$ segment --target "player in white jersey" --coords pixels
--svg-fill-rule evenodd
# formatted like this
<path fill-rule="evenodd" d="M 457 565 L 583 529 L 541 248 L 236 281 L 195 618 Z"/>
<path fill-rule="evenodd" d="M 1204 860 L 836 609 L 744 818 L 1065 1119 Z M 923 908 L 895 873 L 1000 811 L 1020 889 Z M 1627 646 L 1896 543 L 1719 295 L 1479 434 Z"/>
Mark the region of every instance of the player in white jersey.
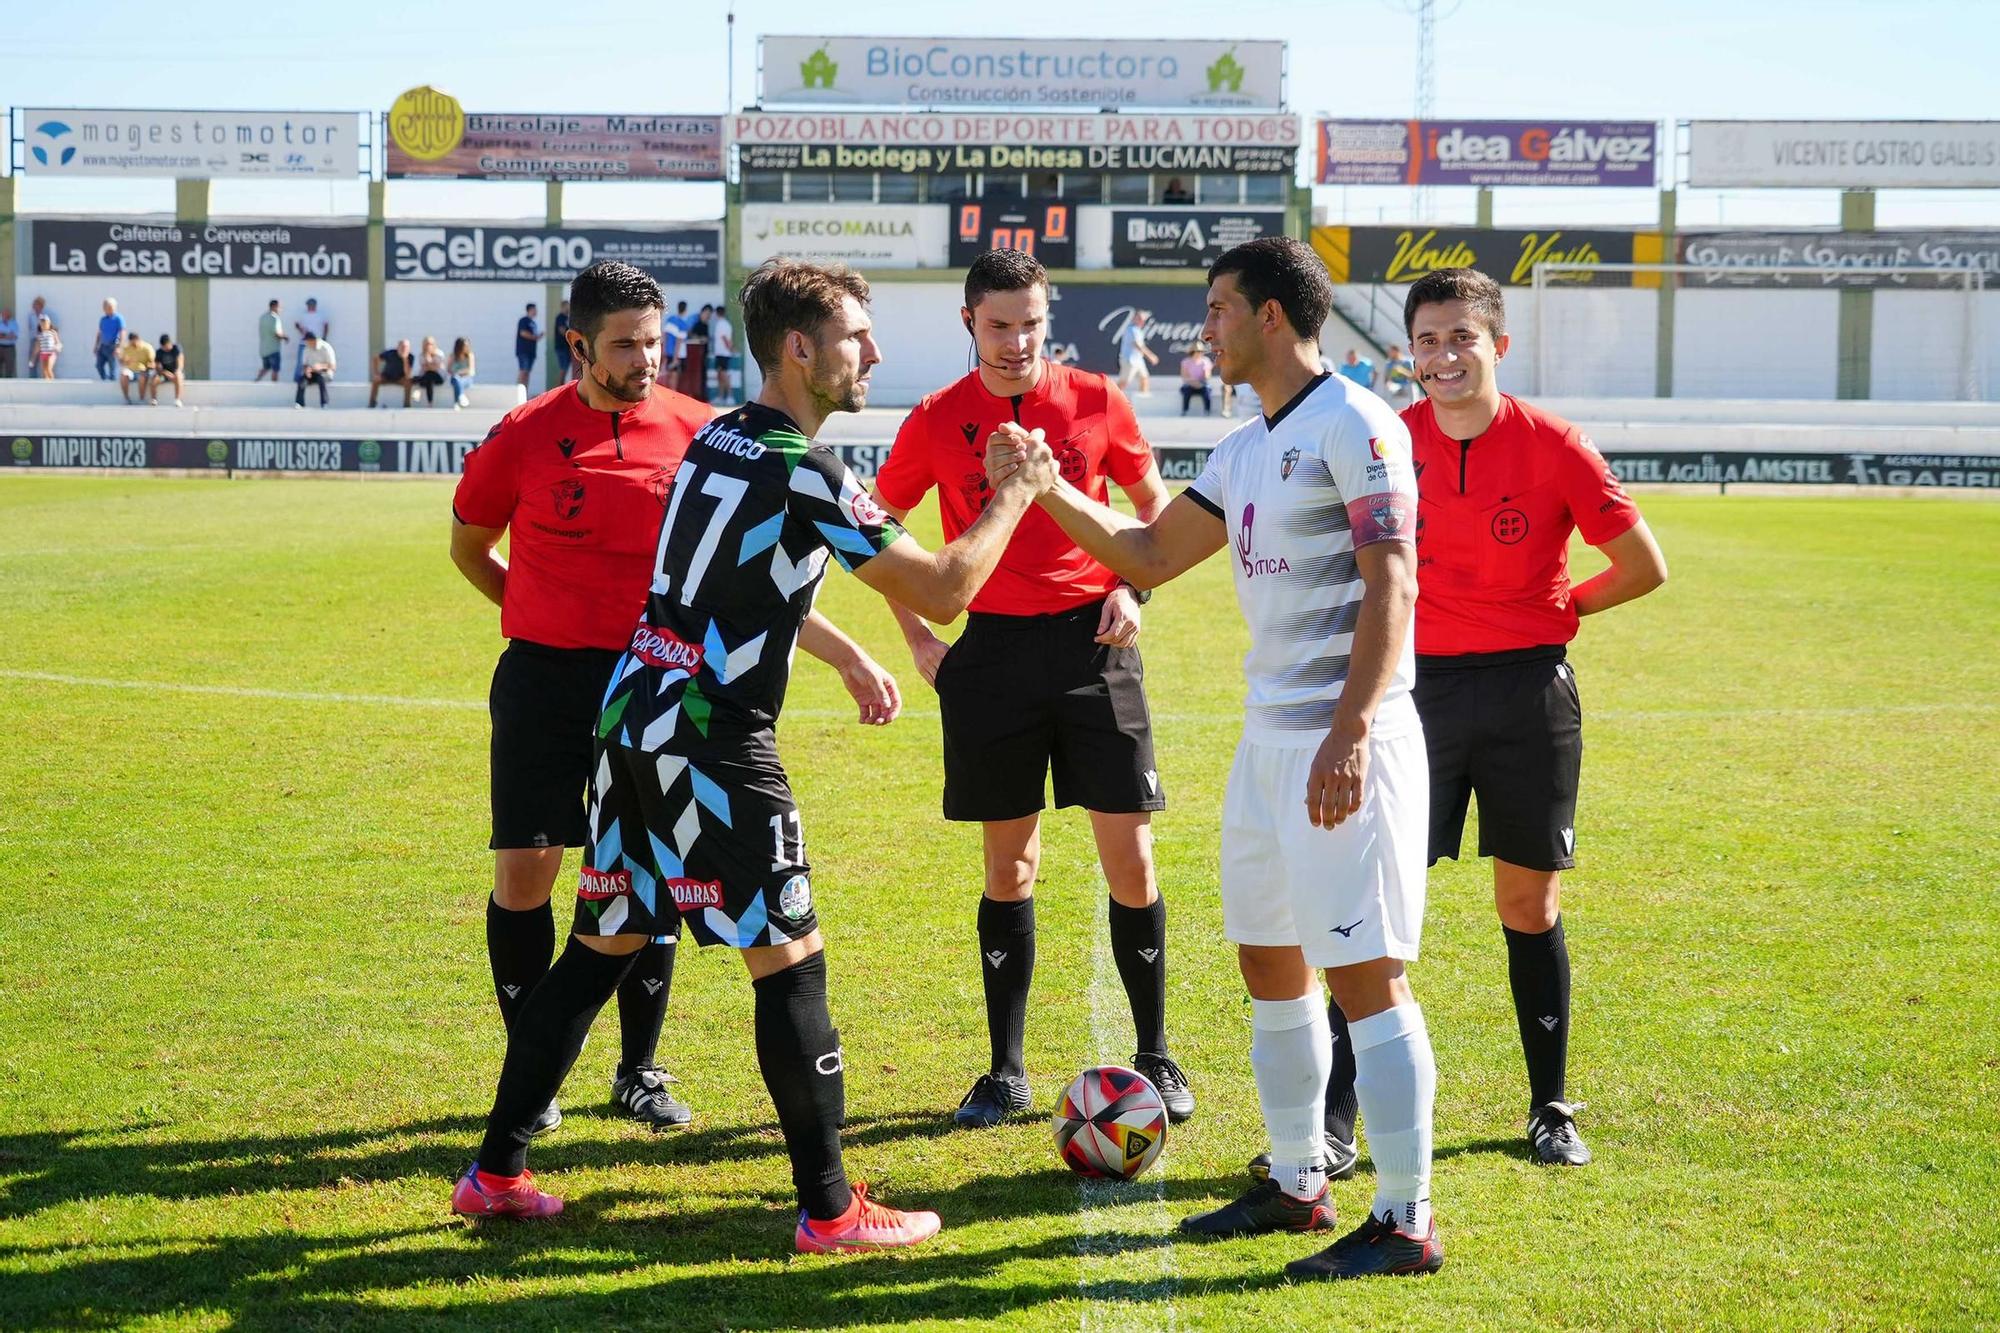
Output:
<path fill-rule="evenodd" d="M 1312 969 L 1319 968 L 1348 1022 L 1378 1183 L 1368 1220 L 1323 1251 L 1287 1265 L 1294 1279 L 1436 1272 L 1443 1259 L 1429 1200 L 1435 1067 L 1425 1025 L 1404 971 L 1418 951 L 1425 887 L 1428 786 L 1424 739 L 1412 700 L 1417 491 L 1407 432 L 1394 412 L 1372 393 L 1320 371 L 1315 336 L 1331 310 L 1332 284 L 1312 250 L 1291 237 L 1267 237 L 1231 249 L 1211 267 L 1205 334 L 1225 381 L 1253 386 L 1266 412 L 1223 438 L 1202 475 L 1150 523 L 1139 523 L 1061 483 L 1037 500 L 1085 551 L 1142 589 L 1159 586 L 1230 544 L 1239 605 L 1251 629 L 1245 726 L 1225 797 L 1222 855 L 1223 922 L 1253 1002 L 1252 1066 L 1273 1154 L 1271 1174 L 1232 1204 L 1183 1220 L 1183 1231 L 1209 1236 L 1332 1229 L 1321 1106 L 1331 1065 L 1326 1008 Z M 1020 429 L 988 452 L 990 479 L 997 487 L 1032 444 Z"/>

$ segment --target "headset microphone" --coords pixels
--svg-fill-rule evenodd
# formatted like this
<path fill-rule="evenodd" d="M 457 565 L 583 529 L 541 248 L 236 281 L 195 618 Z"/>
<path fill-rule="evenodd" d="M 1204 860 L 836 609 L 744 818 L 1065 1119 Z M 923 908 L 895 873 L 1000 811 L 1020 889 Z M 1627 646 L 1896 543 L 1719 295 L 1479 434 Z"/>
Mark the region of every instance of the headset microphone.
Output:
<path fill-rule="evenodd" d="M 969 348 L 972 358 L 979 364 L 1013 377 L 1021 372 L 1014 367 L 986 360 L 978 351 L 972 320 L 965 316 L 962 320 L 970 339 Z"/>

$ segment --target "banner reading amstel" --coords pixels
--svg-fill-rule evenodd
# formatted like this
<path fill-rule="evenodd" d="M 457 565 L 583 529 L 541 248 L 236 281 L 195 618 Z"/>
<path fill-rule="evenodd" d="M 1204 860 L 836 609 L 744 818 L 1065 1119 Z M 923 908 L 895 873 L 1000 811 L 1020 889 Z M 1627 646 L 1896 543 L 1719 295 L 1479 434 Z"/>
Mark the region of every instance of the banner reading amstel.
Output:
<path fill-rule="evenodd" d="M 723 173 L 722 118 L 673 114 L 467 113 L 451 95 L 424 86 L 401 94 L 383 120 L 388 133 L 387 175 L 392 178 L 443 178 L 530 181 L 679 180 L 720 180 Z"/>

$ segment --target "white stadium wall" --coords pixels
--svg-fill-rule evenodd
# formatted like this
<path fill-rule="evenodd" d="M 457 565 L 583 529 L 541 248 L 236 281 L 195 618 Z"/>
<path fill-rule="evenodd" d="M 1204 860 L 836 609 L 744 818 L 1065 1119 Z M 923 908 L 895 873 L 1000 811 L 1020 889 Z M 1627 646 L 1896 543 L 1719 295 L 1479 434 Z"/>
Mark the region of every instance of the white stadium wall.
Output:
<path fill-rule="evenodd" d="M 1682 289 L 1676 294 L 1674 340 L 1674 396 L 1678 398 L 1835 398 L 1838 380 L 1838 293 L 1827 291 L 1717 290 Z"/>
<path fill-rule="evenodd" d="M 253 379 L 260 370 L 258 324 L 272 298 L 280 301 L 283 332 L 291 339 L 281 347 L 284 360 L 281 381 L 289 383 L 297 360 L 300 338 L 293 322 L 305 311 L 305 301 L 312 297 L 329 322 L 328 340 L 339 362 L 336 379 L 353 379 L 364 374 L 368 325 L 368 290 L 366 282 L 219 278 L 209 280 L 208 318 L 210 343 L 209 379 L 245 381 Z"/>
<path fill-rule="evenodd" d="M 1655 392 L 1658 333 L 1657 292 L 1652 289 L 1605 287 L 1551 288 L 1542 296 L 1539 309 L 1533 288 L 1510 287 L 1505 290 L 1506 329 L 1512 341 L 1498 373 L 1503 390 L 1517 395 L 1583 393 L 1593 396 L 1644 397 Z M 1548 323 L 1546 339 L 1541 336 L 1540 320 Z M 1544 354 L 1550 364 L 1537 366 Z"/>
<path fill-rule="evenodd" d="M 870 405 L 900 407 L 912 405 L 925 395 L 963 376 L 969 368 L 968 337 L 957 315 L 964 296 L 961 282 L 937 283 L 880 282 L 872 287 L 871 313 L 877 342 L 883 359 L 871 376 Z"/>
<path fill-rule="evenodd" d="M 1962 290 L 1940 291 L 1877 290 L 1873 298 L 1870 398 L 1886 400 L 1929 400 L 1961 398 L 1968 297 Z M 1990 288 L 1972 297 L 1972 365 L 1976 397 L 1987 402 L 2000 396 L 2000 292 Z"/>
<path fill-rule="evenodd" d="M 57 325 L 64 347 L 56 366 L 58 379 L 92 379 L 96 377 L 92 347 L 105 298 L 115 299 L 129 330 L 137 330 L 147 342 L 154 342 L 163 330 L 181 336 L 176 317 L 175 279 L 158 277 L 42 276 L 24 275 L 17 279 L 17 321 L 22 324 L 22 341 L 25 346 L 29 337 L 27 322 L 35 295 L 44 297 Z"/>
<path fill-rule="evenodd" d="M 539 306 L 538 316 L 546 334 L 551 329 L 554 312 L 540 283 L 392 281 L 385 284 L 384 346 L 393 346 L 398 339 L 407 338 L 416 350 L 425 335 L 434 336 L 447 356 L 457 336 L 470 337 L 475 355 L 478 379 L 484 383 L 513 383 L 518 378 L 513 348 L 516 324 L 531 301 Z M 530 394 L 541 391 L 552 339 L 543 339 L 530 388 Z M 367 349 L 370 356 L 383 349 Z"/>
<path fill-rule="evenodd" d="M 1081 270 L 1109 270 L 1112 266 L 1112 224 L 1114 209 L 1109 206 L 1081 206 L 1075 212 L 1076 267 Z"/>

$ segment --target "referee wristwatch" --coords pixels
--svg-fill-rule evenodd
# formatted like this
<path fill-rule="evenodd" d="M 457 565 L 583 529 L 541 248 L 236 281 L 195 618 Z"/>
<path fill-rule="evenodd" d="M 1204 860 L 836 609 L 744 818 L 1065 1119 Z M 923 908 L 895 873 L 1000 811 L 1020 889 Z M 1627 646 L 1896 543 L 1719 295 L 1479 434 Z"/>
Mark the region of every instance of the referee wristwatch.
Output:
<path fill-rule="evenodd" d="M 1150 602 L 1154 591 L 1150 589 L 1141 590 L 1128 581 L 1121 579 L 1118 586 L 1132 593 L 1138 603 L 1142 606 Z"/>

